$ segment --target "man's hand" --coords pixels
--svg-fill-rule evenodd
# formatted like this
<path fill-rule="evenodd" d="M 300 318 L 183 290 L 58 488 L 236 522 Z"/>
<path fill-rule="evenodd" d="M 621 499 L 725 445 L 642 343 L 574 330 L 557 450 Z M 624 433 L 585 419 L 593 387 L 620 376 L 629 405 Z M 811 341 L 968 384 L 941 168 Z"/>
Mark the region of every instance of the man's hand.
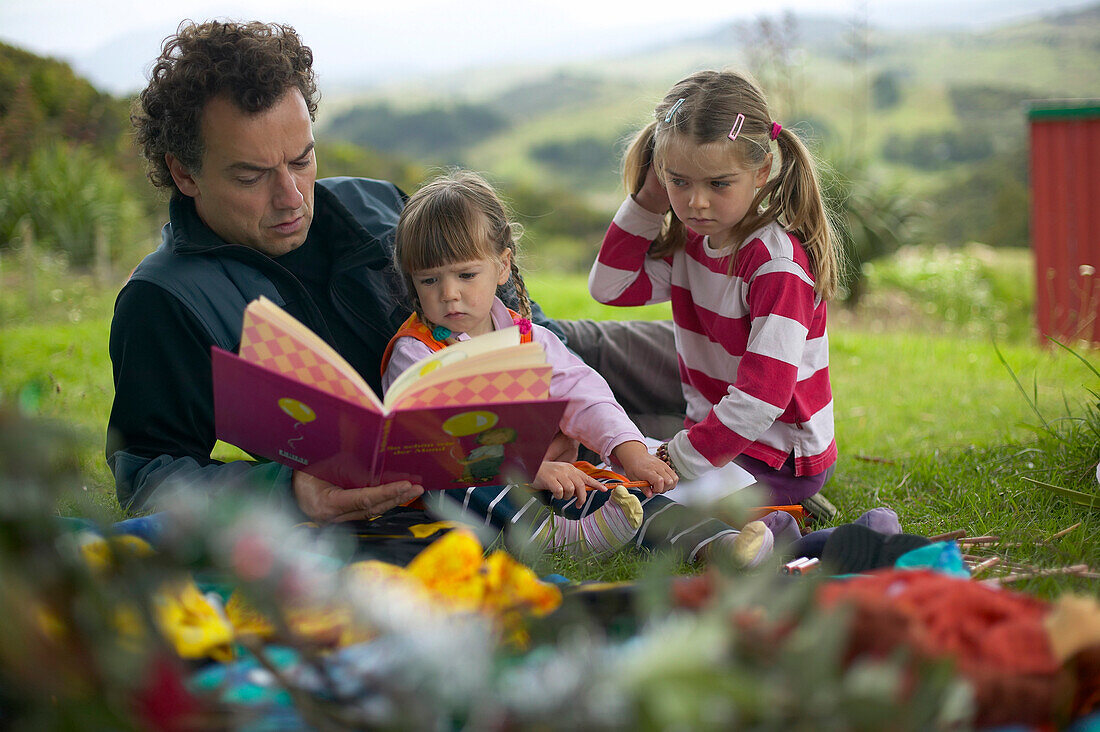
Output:
<path fill-rule="evenodd" d="M 293 471 L 292 488 L 300 509 L 313 521 L 321 523 L 341 522 L 375 517 L 397 506 L 408 502 L 423 494 L 423 488 L 408 481 L 400 481 L 377 486 L 370 486 L 354 489 L 342 489 L 301 471 Z"/>
<path fill-rule="evenodd" d="M 607 487 L 572 464 L 564 462 L 543 461 L 532 485 L 535 490 L 547 490 L 556 498 L 568 499 L 576 496 L 577 506 L 583 505 L 587 496 L 586 489 L 606 491 Z"/>

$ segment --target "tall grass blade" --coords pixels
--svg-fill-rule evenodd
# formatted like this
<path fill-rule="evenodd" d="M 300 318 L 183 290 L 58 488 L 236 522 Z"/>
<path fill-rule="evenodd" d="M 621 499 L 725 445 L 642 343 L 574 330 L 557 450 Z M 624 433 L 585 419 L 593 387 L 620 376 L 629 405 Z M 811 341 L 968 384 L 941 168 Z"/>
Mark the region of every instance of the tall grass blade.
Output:
<path fill-rule="evenodd" d="M 1028 394 L 1027 390 L 1022 385 L 1013 368 L 1011 367 L 1002 353 L 995 339 L 991 342 L 998 359 L 1006 369 L 1020 392 L 1026 401 L 1038 418 L 1047 432 L 1053 435 L 1055 434 L 1051 427 L 1038 408 L 1037 403 L 1037 399 Z"/>
<path fill-rule="evenodd" d="M 1100 496 L 1090 494 L 1037 480 L 1026 476 L 1020 476 L 1024 479 L 1064 498 L 1075 504 L 1094 509 L 1095 510 L 1100 510 Z"/>
<path fill-rule="evenodd" d="M 1099 380 L 1100 378 L 1100 371 L 1095 367 L 1086 359 L 1074 349 L 1047 335 L 1048 340 L 1049 340 L 1070 353 L 1083 363 Z"/>

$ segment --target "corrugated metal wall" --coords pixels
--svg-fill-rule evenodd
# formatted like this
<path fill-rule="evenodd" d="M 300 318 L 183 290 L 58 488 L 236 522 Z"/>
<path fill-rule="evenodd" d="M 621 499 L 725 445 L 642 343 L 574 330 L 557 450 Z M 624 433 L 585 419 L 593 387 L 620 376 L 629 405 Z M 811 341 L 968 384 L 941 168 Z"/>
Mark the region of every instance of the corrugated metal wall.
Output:
<path fill-rule="evenodd" d="M 1040 102 L 1029 110 L 1031 216 L 1031 240 L 1036 262 L 1037 298 L 1037 321 L 1041 339 L 1046 344 L 1046 335 L 1068 344 L 1085 340 L 1100 344 L 1100 176 L 1100 100 Z"/>

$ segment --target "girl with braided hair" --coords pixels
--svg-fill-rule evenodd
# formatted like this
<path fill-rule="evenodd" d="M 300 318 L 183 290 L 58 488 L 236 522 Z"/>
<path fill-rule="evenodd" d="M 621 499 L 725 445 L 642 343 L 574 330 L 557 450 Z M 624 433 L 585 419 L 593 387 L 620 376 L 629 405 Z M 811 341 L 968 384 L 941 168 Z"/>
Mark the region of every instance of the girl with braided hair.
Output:
<path fill-rule="evenodd" d="M 646 494 L 662 493 L 676 484 L 675 471 L 648 452 L 641 434 L 616 401 L 603 378 L 567 349 L 554 333 L 530 321 L 529 297 L 516 261 L 517 224 L 511 222 L 503 202 L 486 180 L 471 172 L 457 171 L 426 183 L 407 203 L 395 233 L 395 263 L 403 277 L 414 312 L 391 341 L 383 360 L 383 389 L 388 388 L 403 370 L 430 353 L 462 340 L 517 324 L 524 340 L 542 343 L 553 370 L 550 387 L 551 397 L 570 399 L 560 425 L 562 433 L 587 445 L 607 461 L 615 461 L 629 479 L 650 483 Z M 557 546 L 596 551 L 616 550 L 634 535 L 642 520 L 639 498 L 618 487 L 600 509 L 573 521 L 553 515 L 533 531 L 536 537 Z M 470 510 L 514 524 L 518 513 L 530 505 L 531 496 L 505 486 L 473 486 L 468 489 L 432 490 L 425 501 L 454 499 Z M 548 493 L 564 505 L 584 506 L 588 491 L 607 492 L 605 485 L 570 462 L 544 460 L 532 484 L 536 496 Z M 501 287 L 514 286 L 519 302 L 519 312 L 509 310 L 498 296 Z"/>

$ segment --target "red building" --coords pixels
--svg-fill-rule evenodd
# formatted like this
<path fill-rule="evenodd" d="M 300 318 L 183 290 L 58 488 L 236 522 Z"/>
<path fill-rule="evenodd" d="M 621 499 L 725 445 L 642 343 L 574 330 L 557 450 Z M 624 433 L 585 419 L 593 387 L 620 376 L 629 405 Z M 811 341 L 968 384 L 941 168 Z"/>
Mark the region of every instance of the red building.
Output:
<path fill-rule="evenodd" d="M 1031 240 L 1036 262 L 1037 298 L 1037 323 L 1043 343 L 1048 335 L 1068 345 L 1083 340 L 1100 345 L 1100 180 L 1100 100 L 1054 100 L 1034 103 L 1029 110 L 1031 220 Z"/>

